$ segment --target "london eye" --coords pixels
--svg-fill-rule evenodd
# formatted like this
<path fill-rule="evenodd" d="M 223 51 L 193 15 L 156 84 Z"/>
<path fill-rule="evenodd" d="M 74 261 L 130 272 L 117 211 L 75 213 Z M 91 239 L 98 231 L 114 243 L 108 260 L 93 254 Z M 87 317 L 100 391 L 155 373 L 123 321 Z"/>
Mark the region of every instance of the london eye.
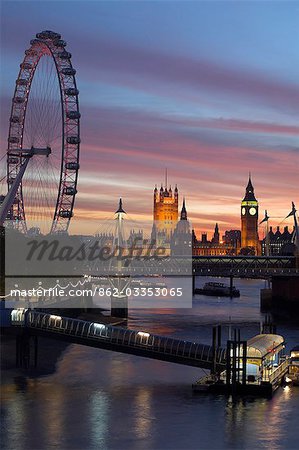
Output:
<path fill-rule="evenodd" d="M 9 192 L 17 179 L 21 179 L 6 217 L 7 221 L 13 221 L 15 227 L 24 232 L 30 229 L 38 229 L 45 234 L 67 231 L 72 217 L 77 189 L 79 162 L 80 132 L 80 116 L 77 85 L 75 76 L 76 72 L 72 65 L 70 52 L 66 50 L 66 43 L 59 34 L 52 31 L 43 31 L 30 41 L 30 47 L 26 50 L 16 81 L 10 114 L 7 157 L 7 186 Z M 26 161 L 26 169 L 22 176 L 21 172 Z"/>

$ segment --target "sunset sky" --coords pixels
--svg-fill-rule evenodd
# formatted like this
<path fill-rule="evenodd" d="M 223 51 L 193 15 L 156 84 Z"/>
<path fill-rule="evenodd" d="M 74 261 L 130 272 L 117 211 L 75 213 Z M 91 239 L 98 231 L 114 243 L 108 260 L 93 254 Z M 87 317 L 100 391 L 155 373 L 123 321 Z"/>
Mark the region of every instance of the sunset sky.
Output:
<path fill-rule="evenodd" d="M 74 221 L 82 216 L 97 219 L 109 216 L 116 208 L 118 197 L 123 198 L 125 208 L 133 218 L 148 219 L 152 218 L 153 188 L 164 180 L 164 170 L 168 167 L 169 183 L 179 185 L 180 203 L 185 195 L 188 215 L 198 232 L 211 231 L 217 221 L 221 232 L 233 228 L 240 228 L 240 205 L 250 172 L 260 206 L 260 219 L 265 208 L 272 217 L 271 225 L 277 225 L 290 210 L 292 200 L 299 206 L 299 145 L 299 1 L 207 2 L 171 1 L 147 2 L 113 1 L 17 2 L 2 2 L 1 45 L 1 101 L 2 105 L 1 128 L 1 152 L 5 152 L 10 104 L 20 63 L 31 38 L 44 29 L 57 30 L 68 43 L 80 90 L 81 128 L 81 166 Z M 293 220 L 289 219 L 282 224 L 291 224 Z"/>

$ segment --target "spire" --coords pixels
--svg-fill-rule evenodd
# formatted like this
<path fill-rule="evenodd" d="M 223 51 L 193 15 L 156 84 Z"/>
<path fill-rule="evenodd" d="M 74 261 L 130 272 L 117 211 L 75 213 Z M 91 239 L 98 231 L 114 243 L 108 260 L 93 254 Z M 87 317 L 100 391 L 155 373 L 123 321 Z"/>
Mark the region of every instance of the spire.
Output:
<path fill-rule="evenodd" d="M 245 197 L 244 197 L 243 201 L 257 201 L 254 194 L 254 189 L 251 178 L 251 174 L 249 171 L 249 178 L 248 183 L 246 189 Z"/>
<path fill-rule="evenodd" d="M 180 220 L 187 220 L 187 213 L 185 203 L 185 198 L 183 199 L 183 203 L 182 207 Z"/>
<path fill-rule="evenodd" d="M 165 188 L 167 191 L 167 174 L 168 176 L 167 171 L 167 167 L 165 170 Z"/>
<path fill-rule="evenodd" d="M 219 230 L 218 223 L 215 224 L 214 234 L 212 239 L 212 243 L 215 244 L 219 244 L 220 240 L 219 234 Z"/>
<path fill-rule="evenodd" d="M 126 213 L 123 208 L 122 205 L 122 200 L 120 197 L 119 202 L 118 210 L 114 213 L 116 214 L 121 213 L 127 214 Z"/>
<path fill-rule="evenodd" d="M 248 183 L 246 189 L 247 192 L 251 192 L 254 193 L 254 190 L 251 179 L 251 172 L 249 172 L 249 178 Z"/>

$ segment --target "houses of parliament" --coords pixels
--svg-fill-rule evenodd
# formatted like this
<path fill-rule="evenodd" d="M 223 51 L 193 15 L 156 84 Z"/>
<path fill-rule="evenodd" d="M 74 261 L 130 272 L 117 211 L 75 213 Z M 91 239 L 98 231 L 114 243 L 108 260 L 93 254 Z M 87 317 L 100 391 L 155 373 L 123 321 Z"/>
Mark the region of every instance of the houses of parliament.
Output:
<path fill-rule="evenodd" d="M 179 219 L 179 191 L 176 185 L 173 191 L 171 186 L 167 186 L 167 176 L 165 181 L 165 185 L 158 190 L 155 185 L 153 199 L 153 225 L 152 238 L 159 242 L 165 242 L 169 244 L 172 253 L 179 253 L 180 246 L 184 245 L 185 248 L 192 247 L 192 253 L 194 256 L 247 255 L 258 255 L 265 254 L 265 247 L 266 237 L 260 242 L 258 233 L 259 219 L 259 206 L 254 192 L 254 188 L 250 174 L 244 196 L 241 202 L 240 208 L 241 230 L 226 230 L 221 238 L 218 224 L 216 222 L 213 236 L 209 241 L 207 233 L 202 233 L 201 239 L 198 239 L 188 220 L 185 198 L 183 201 Z M 270 240 L 270 254 L 276 255 L 282 254 L 291 247 L 293 231 L 289 232 L 288 227 L 284 227 L 284 231 L 281 233 L 278 226 L 275 234 L 271 227 L 268 237 Z"/>

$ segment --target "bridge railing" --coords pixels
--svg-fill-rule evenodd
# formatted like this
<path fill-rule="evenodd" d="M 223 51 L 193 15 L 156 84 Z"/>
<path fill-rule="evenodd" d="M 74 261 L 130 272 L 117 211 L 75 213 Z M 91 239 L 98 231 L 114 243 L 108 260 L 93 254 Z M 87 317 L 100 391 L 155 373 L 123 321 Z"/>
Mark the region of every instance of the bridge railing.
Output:
<path fill-rule="evenodd" d="M 137 347 L 149 352 L 153 352 L 163 354 L 210 363 L 214 361 L 216 365 L 225 366 L 226 362 L 226 349 L 220 348 L 215 349 L 211 346 L 193 342 L 155 335 L 147 332 L 133 330 L 109 325 L 70 318 L 28 310 L 22 314 L 17 313 L 15 309 L 12 313 L 12 325 L 22 326 L 49 331 L 63 335 L 75 336 L 82 339 L 99 341 L 105 343 L 114 344 L 120 347 Z"/>

